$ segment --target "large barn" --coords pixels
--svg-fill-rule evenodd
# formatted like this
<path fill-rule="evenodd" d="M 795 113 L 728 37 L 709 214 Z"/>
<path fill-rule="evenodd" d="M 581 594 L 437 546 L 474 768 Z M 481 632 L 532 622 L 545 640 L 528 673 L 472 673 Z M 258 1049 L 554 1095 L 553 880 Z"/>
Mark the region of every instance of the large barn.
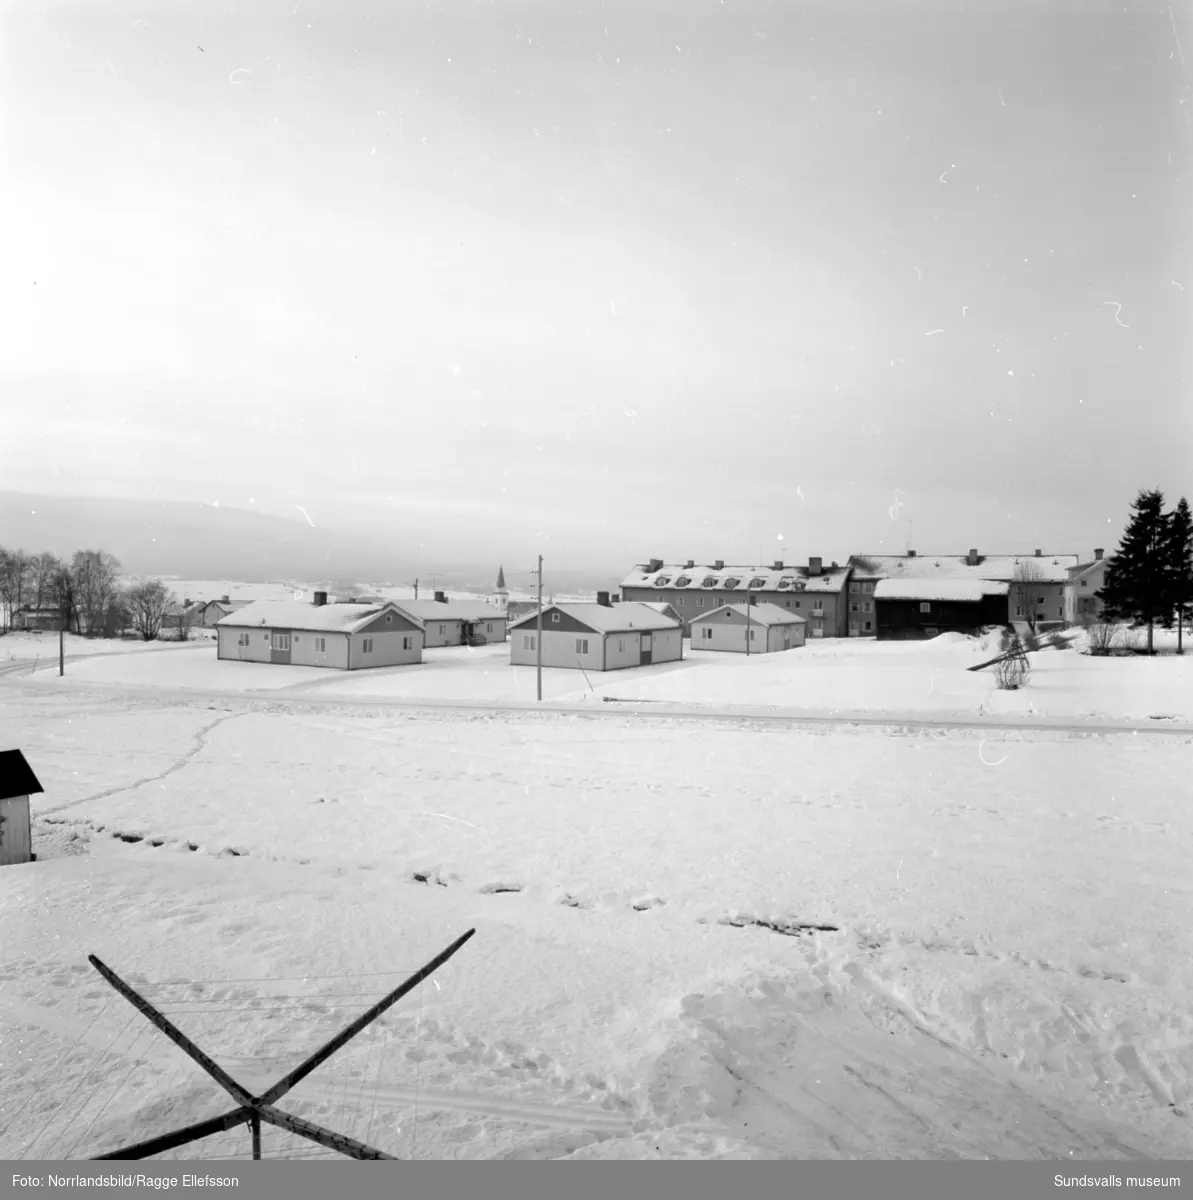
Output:
<path fill-rule="evenodd" d="M 556 603 L 544 608 L 542 616 L 542 665 L 548 667 L 580 669 L 597 671 L 614 670 L 682 659 L 683 627 L 676 620 L 643 603 L 608 603 L 603 594 L 598 602 Z M 510 629 L 510 662 L 514 665 L 535 665 L 538 659 L 537 612 L 519 619 Z"/>
<path fill-rule="evenodd" d="M 225 660 L 325 667 L 346 670 L 421 663 L 424 640 L 423 625 L 392 602 L 326 604 L 326 593 L 316 591 L 314 602 L 261 600 L 248 604 L 217 622 L 217 658 Z"/>
<path fill-rule="evenodd" d="M 757 654 L 782 651 L 804 645 L 806 622 L 802 616 L 769 603 L 724 605 L 693 619 L 691 623 L 693 649 Z"/>
<path fill-rule="evenodd" d="M 957 632 L 975 636 L 985 627 L 1008 625 L 1008 587 L 1006 583 L 980 580 L 916 579 L 884 579 L 877 582 L 874 592 L 877 638 L 884 640 L 908 640 L 933 638 L 945 632 Z"/>
<path fill-rule="evenodd" d="M 712 609 L 741 602 L 749 596 L 757 603 L 768 603 L 805 617 L 808 636 L 815 638 L 847 636 L 846 591 L 850 570 L 834 562 L 827 566 L 820 557 L 811 557 L 806 567 L 789 566 L 777 561 L 768 566 L 728 566 L 719 559 L 710 566 L 698 566 L 692 559 L 681 565 L 668 565 L 658 558 L 637 566 L 622 582 L 622 598 L 626 601 L 670 603 L 683 619 L 685 635 L 690 636 L 691 621 Z"/>

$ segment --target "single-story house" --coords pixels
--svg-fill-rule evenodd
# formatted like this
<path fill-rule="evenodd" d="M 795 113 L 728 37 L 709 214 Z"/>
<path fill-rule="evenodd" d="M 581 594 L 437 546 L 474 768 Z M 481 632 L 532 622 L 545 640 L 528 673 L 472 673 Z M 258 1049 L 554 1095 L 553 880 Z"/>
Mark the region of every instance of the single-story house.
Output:
<path fill-rule="evenodd" d="M 201 604 L 201 610 L 198 616 L 198 623 L 204 627 L 213 627 L 226 616 L 248 605 L 251 601 L 231 601 L 227 595 L 217 599 L 211 600 Z"/>
<path fill-rule="evenodd" d="M 933 638 L 945 632 L 958 632 L 973 635 L 990 626 L 1007 626 L 1008 620 L 1008 583 L 977 579 L 882 579 L 877 582 L 873 593 L 876 613 L 876 634 L 878 639 L 905 640 Z"/>
<path fill-rule="evenodd" d="M 392 602 L 376 604 L 327 604 L 325 592 L 316 592 L 314 602 L 261 600 L 250 603 L 221 619 L 217 625 L 217 658 L 225 660 L 316 666 L 348 670 L 422 662 L 424 636 L 423 625 Z"/>
<path fill-rule="evenodd" d="M 759 653 L 777 652 L 804 645 L 806 638 L 806 619 L 798 614 L 769 603 L 749 604 L 742 603 L 721 606 L 692 619 L 692 649 L 719 651 Z"/>
<path fill-rule="evenodd" d="M 776 560 L 769 566 L 754 565 L 730 566 L 720 559 L 709 565 L 698 565 L 692 560 L 670 566 L 658 557 L 636 567 L 621 583 L 623 601 L 664 602 L 671 604 L 685 622 L 685 635 L 689 635 L 692 620 L 717 607 L 742 602 L 748 598 L 795 612 L 805 618 L 808 637 L 845 637 L 847 632 L 846 591 L 851 569 L 834 562 L 826 565 L 821 557 L 810 557 L 807 566 L 797 567 Z"/>
<path fill-rule="evenodd" d="M 61 616 L 60 609 L 44 606 L 19 608 L 13 613 L 12 626 L 14 630 L 33 631 L 37 630 L 48 631 L 58 631 Z"/>
<path fill-rule="evenodd" d="M 600 671 L 620 669 L 682 659 L 683 625 L 645 603 L 559 602 L 545 607 L 542 614 L 542 666 Z M 511 665 L 535 665 L 538 657 L 537 633 L 538 611 L 516 621 L 510 628 Z"/>
<path fill-rule="evenodd" d="M 683 626 L 685 623 L 683 618 L 673 605 L 667 602 L 651 601 L 646 601 L 647 606 L 673 619 Z M 599 601 L 601 594 L 598 594 Z"/>
<path fill-rule="evenodd" d="M 1104 587 L 1107 562 L 1102 548 L 1094 549 L 1094 560 L 1070 568 L 1069 577 L 1064 586 L 1064 619 L 1070 626 L 1097 620 L 1104 606 L 1095 594 Z"/>
<path fill-rule="evenodd" d="M 0 866 L 26 863 L 33 860 L 30 804 L 30 795 L 44 791 L 20 749 L 0 752 Z"/>
<path fill-rule="evenodd" d="M 436 599 L 400 600 L 393 601 L 401 610 L 416 618 L 424 625 L 426 636 L 425 648 L 450 645 L 473 645 L 505 641 L 507 615 L 496 606 L 483 601 L 449 600 L 441 593 L 436 593 Z"/>

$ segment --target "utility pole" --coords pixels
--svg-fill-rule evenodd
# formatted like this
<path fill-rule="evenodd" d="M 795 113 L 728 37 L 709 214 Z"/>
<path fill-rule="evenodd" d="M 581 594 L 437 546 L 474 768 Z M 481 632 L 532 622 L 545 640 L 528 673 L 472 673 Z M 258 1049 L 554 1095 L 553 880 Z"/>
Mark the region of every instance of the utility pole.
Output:
<path fill-rule="evenodd" d="M 538 576 L 537 593 L 536 651 L 537 659 L 537 701 L 542 702 L 542 594 L 543 582 L 542 567 L 543 559 L 541 553 L 538 558 L 537 578 Z"/>
<path fill-rule="evenodd" d="M 745 598 L 746 616 L 746 655 L 749 656 L 750 652 L 750 641 L 751 625 L 750 612 L 752 597 L 748 592 Z"/>
<path fill-rule="evenodd" d="M 65 619 L 60 617 L 59 642 L 59 672 L 60 676 L 64 676 L 64 641 Z"/>

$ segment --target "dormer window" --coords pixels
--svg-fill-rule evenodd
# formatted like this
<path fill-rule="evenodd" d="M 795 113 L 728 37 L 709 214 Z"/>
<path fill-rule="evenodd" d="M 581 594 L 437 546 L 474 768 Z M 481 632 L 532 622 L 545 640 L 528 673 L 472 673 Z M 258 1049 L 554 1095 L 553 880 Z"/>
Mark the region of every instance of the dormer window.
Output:
<path fill-rule="evenodd" d="M 655 578 L 654 585 L 657 587 L 665 587 L 671 582 L 671 576 L 667 575 L 660 575 Z"/>
<path fill-rule="evenodd" d="M 717 576 L 706 576 L 702 581 L 701 586 L 704 588 L 713 588 L 717 586 L 719 582 Z"/>
<path fill-rule="evenodd" d="M 684 575 L 682 575 L 676 578 L 674 585 L 677 588 L 683 588 L 688 587 L 691 583 L 691 578 Z"/>
<path fill-rule="evenodd" d="M 764 577 L 756 577 L 751 579 L 748 586 L 749 589 L 762 589 L 766 584 L 768 580 Z"/>
<path fill-rule="evenodd" d="M 723 585 L 725 589 L 732 590 L 738 587 L 741 581 L 739 578 L 731 577 L 724 580 Z"/>

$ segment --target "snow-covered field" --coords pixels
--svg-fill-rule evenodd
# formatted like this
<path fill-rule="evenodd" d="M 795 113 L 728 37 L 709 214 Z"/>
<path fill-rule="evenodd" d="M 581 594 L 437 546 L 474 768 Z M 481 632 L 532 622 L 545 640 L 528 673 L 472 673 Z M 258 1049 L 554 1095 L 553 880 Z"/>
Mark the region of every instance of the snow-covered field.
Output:
<path fill-rule="evenodd" d="M 543 699 L 562 702 L 602 702 L 604 698 L 721 706 L 745 705 L 814 712 L 950 715 L 1030 715 L 1052 718 L 1155 718 L 1183 721 L 1193 719 L 1193 654 L 1097 658 L 1074 650 L 1043 650 L 1031 655 L 1032 671 L 1027 687 L 1015 692 L 998 691 L 992 670 L 966 670 L 998 653 L 992 638 L 980 641 L 949 633 L 930 642 L 821 641 L 784 653 L 747 656 L 686 649 L 684 661 L 604 674 L 546 668 L 543 673 Z M 536 693 L 535 668 L 509 666 L 509 645 L 431 648 L 421 664 L 348 673 L 306 667 L 219 662 L 212 644 L 161 649 L 152 656 L 108 656 L 70 664 L 66 681 L 49 668 L 33 676 L 41 684 L 60 689 L 76 683 L 146 686 L 233 692 L 274 691 L 343 699 L 391 698 L 472 701 L 533 701 Z"/>
<path fill-rule="evenodd" d="M 34 800 L 37 863 L 5 869 L 0 896 L 0 1157 L 83 1157 L 223 1111 L 228 1099 L 87 966 L 90 952 L 140 987 L 246 1084 L 268 1083 L 471 926 L 479 931 L 456 958 L 288 1097 L 281 1106 L 405 1157 L 1189 1157 L 1193 1092 L 1189 737 L 795 731 L 757 725 L 518 713 L 381 715 L 253 701 L 72 689 L 83 665 L 166 663 L 165 653 L 76 663 L 65 681 L 10 676 L 0 688 L 4 743 L 23 748 L 47 790 Z M 182 1157 L 248 1154 L 242 1128 L 175 1152 Z M 324 1152 L 267 1129 L 265 1155 Z M 791 655 L 688 671 L 774 671 Z"/>
<path fill-rule="evenodd" d="M 63 649 L 67 657 L 121 655 L 148 651 L 157 652 L 186 649 L 198 644 L 210 644 L 215 635 L 212 631 L 196 630 L 192 634 L 194 641 L 185 647 L 176 642 L 158 641 L 147 642 L 134 638 L 119 639 L 97 638 L 91 639 L 70 634 L 65 635 Z M 0 669 L 23 663 L 56 667 L 59 654 L 59 635 L 55 632 L 36 632 L 14 631 L 0 636 Z"/>

